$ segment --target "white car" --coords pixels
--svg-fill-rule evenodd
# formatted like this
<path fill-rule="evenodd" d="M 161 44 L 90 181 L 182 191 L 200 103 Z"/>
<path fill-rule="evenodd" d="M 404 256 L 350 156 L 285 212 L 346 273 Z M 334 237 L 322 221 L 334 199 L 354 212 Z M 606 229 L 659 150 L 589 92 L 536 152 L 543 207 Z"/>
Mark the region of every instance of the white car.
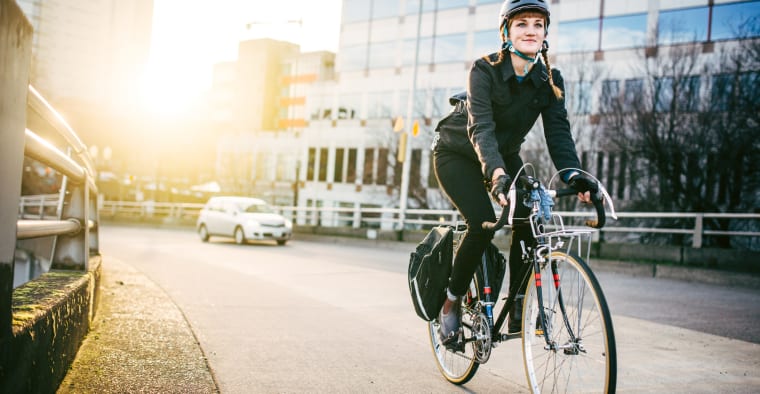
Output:
<path fill-rule="evenodd" d="M 250 240 L 275 240 L 278 245 L 283 245 L 292 237 L 292 222 L 272 210 L 263 200 L 245 197 L 211 197 L 200 212 L 196 225 L 199 236 L 204 243 L 212 236 L 232 237 L 237 244 L 243 244 Z"/>

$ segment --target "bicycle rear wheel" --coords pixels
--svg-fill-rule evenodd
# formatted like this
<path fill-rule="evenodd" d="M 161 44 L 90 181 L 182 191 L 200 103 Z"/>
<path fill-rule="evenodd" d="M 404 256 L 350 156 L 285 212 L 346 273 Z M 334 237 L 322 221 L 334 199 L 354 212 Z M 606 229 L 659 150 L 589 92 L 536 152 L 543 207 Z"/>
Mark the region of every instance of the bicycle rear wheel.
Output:
<path fill-rule="evenodd" d="M 563 393 L 568 392 L 614 392 L 616 383 L 616 351 L 613 327 L 608 307 L 600 286 L 592 271 L 580 257 L 555 250 L 551 255 L 550 262 L 541 267 L 541 290 L 546 326 L 541 325 L 537 288 L 535 280 L 531 281 L 524 302 L 523 327 L 523 352 L 527 378 L 533 392 Z M 545 339 L 543 329 L 548 334 L 549 345 Z"/>
<path fill-rule="evenodd" d="M 458 385 L 465 384 L 475 375 L 480 364 L 477 362 L 476 355 L 477 350 L 475 341 L 466 342 L 462 350 L 452 350 L 443 345 L 439 336 L 439 329 L 440 325 L 437 318 L 429 322 L 429 334 L 432 350 L 438 367 L 442 375 L 450 382 Z M 462 300 L 462 326 L 464 338 L 473 338 L 476 334 L 473 330 L 473 320 L 479 312 L 479 289 L 476 278 L 474 279 L 467 294 Z"/>

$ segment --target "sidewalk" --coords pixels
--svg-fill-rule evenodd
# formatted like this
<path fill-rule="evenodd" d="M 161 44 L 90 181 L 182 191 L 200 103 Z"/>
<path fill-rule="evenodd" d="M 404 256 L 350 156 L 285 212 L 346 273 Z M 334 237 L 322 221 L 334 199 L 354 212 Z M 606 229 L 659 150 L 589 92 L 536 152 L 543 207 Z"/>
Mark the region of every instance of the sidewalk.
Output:
<path fill-rule="evenodd" d="M 218 388 L 200 347 L 185 317 L 163 290 L 139 272 L 123 262 L 112 258 L 104 257 L 99 305 L 90 331 L 80 347 L 74 362 L 59 388 L 57 393 L 135 393 L 139 392 L 172 393 L 219 393 Z"/>

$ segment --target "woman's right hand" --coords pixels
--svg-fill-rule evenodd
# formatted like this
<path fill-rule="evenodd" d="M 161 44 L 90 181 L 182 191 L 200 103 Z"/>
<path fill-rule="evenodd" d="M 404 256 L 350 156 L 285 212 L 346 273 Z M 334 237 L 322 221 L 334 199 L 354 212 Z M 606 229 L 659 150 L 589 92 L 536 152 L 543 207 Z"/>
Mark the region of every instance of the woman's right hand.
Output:
<path fill-rule="evenodd" d="M 511 184 L 511 180 L 509 176 L 505 173 L 503 169 L 496 169 L 493 174 L 493 178 L 491 182 L 491 194 L 495 201 L 502 207 L 504 207 L 508 205 L 507 195 Z"/>

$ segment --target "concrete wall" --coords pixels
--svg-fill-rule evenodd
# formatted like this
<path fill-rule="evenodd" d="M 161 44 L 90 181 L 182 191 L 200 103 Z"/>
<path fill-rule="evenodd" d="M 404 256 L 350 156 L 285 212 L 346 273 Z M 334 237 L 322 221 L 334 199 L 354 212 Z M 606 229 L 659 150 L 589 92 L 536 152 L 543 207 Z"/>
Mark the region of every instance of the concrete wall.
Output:
<path fill-rule="evenodd" d="M 26 116 L 26 105 L 31 59 L 32 37 L 33 32 L 31 26 L 14 0 L 0 0 L 0 184 L 2 188 L 0 195 L 0 368 L 4 368 L 12 361 L 9 343 L 11 339 L 11 302 L 13 279 L 13 271 L 17 216 L 21 186 Z"/>
<path fill-rule="evenodd" d="M 101 276 L 101 257 L 91 258 L 89 272 L 73 271 L 51 271 L 17 288 L 13 296 L 13 312 L 12 339 L 8 344 L 8 351 L 12 356 L 10 363 L 3 365 L 0 374 L 0 393 L 40 393 L 55 392 L 72 364 L 82 341 L 89 331 L 91 320 L 91 311 L 94 307 Z"/>

